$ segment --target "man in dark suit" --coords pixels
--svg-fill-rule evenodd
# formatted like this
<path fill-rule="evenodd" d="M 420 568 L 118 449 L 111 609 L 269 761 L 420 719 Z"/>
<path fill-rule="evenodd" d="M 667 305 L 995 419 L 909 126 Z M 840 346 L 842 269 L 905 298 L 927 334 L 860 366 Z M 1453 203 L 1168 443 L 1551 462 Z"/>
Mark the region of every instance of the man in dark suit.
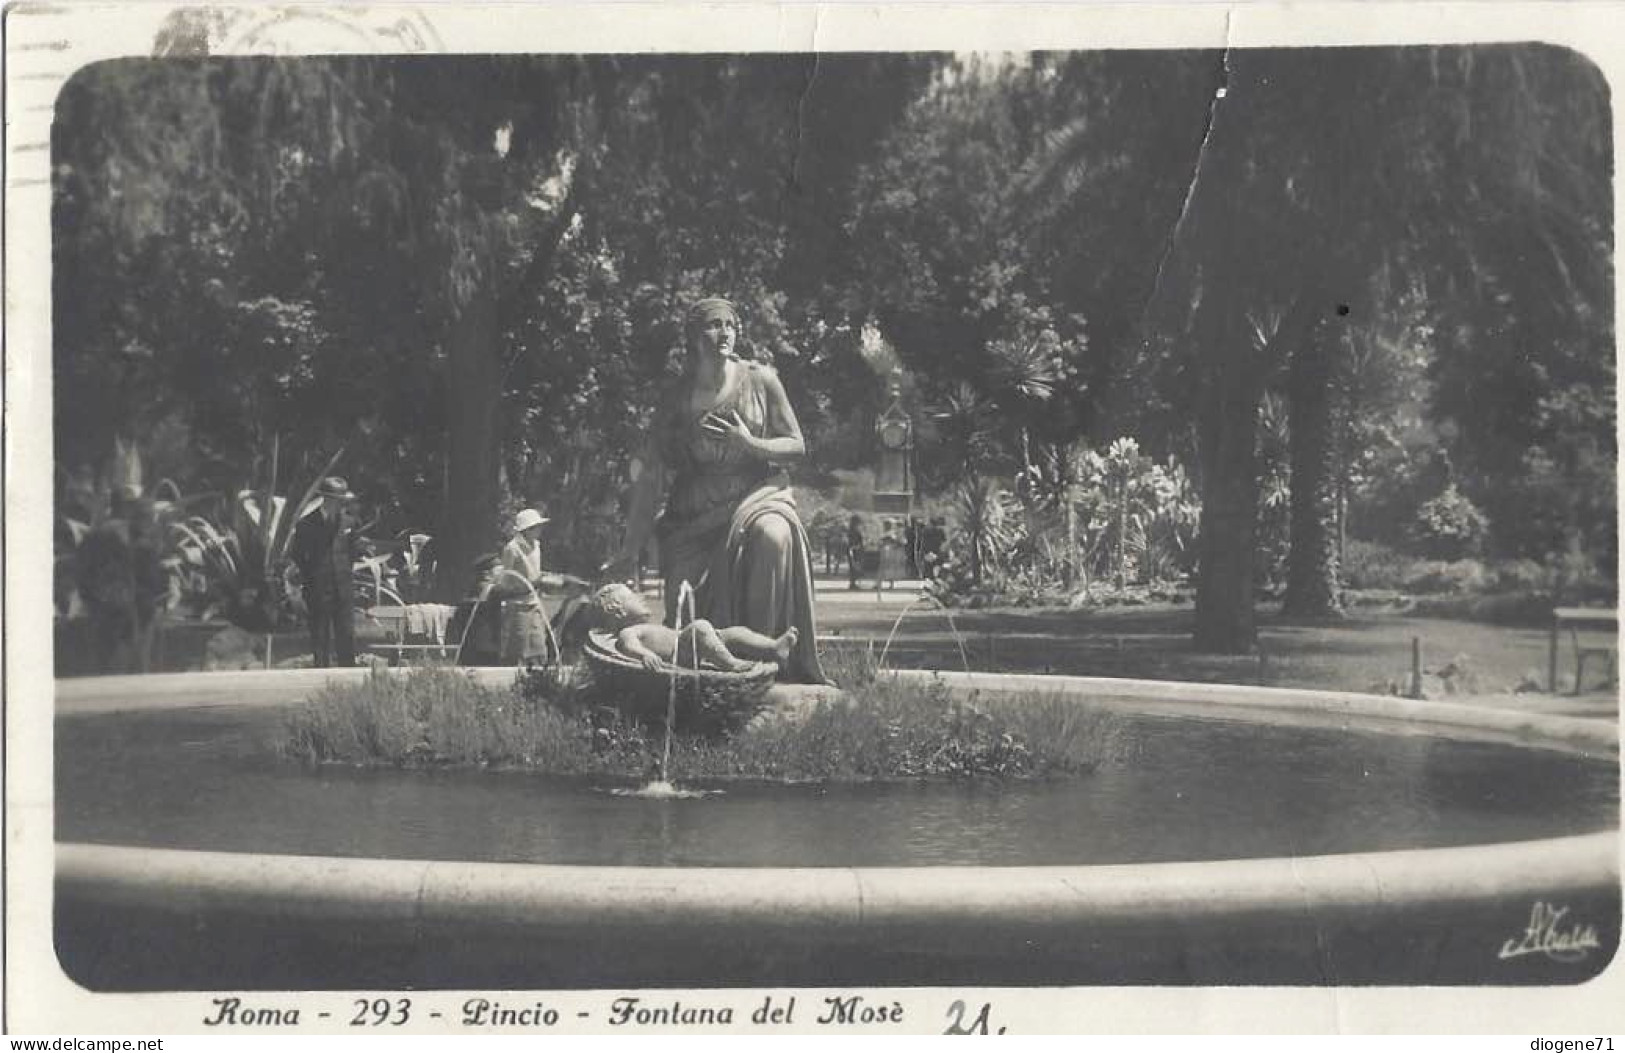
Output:
<path fill-rule="evenodd" d="M 932 517 L 928 525 L 922 528 L 921 535 L 922 566 L 921 571 L 922 575 L 928 578 L 935 578 L 938 569 L 944 558 L 947 541 L 946 521 L 942 516 Z"/>
<path fill-rule="evenodd" d="M 297 568 L 308 615 L 315 667 L 354 666 L 354 630 L 352 606 L 352 571 L 354 560 L 354 532 L 346 514 L 347 503 L 355 498 L 343 478 L 335 476 L 323 479 L 318 488 L 322 506 L 305 517 L 297 524 L 290 546 L 290 557 Z"/>
<path fill-rule="evenodd" d="M 848 522 L 846 541 L 849 576 L 849 589 L 854 590 L 858 589 L 858 579 L 864 551 L 865 540 L 860 517 L 852 514 Z"/>

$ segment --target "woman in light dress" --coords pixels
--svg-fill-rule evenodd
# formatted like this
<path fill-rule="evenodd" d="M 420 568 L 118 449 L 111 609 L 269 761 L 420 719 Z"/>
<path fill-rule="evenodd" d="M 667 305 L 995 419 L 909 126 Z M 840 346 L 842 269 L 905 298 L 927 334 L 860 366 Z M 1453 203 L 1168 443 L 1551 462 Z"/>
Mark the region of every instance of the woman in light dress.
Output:
<path fill-rule="evenodd" d="M 512 597 L 504 601 L 502 660 L 510 664 L 547 661 L 555 657 L 551 647 L 547 613 L 538 595 L 545 590 L 585 590 L 589 583 L 574 576 L 548 572 L 543 569 L 540 539 L 543 527 L 549 520 L 533 508 L 525 508 L 515 516 L 513 537 L 501 549 L 496 585 L 501 595 Z"/>

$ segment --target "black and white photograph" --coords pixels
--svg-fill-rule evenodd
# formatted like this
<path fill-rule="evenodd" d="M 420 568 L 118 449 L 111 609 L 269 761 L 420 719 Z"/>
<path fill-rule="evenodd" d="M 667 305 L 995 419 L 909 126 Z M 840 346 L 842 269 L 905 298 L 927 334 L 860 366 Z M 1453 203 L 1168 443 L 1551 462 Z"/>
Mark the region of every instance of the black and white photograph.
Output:
<path fill-rule="evenodd" d="M 104 6 L 67 4 L 7 10 L 7 1026 L 137 1032 L 131 995 L 154 995 L 159 1031 L 366 1033 L 1111 1030 L 1072 1011 L 1096 991 L 1184 999 L 1134 1030 L 1219 1028 L 1171 1008 L 1222 988 L 1298 997 L 1298 1029 L 1364 1031 L 1418 999 L 1414 1030 L 1571 1031 L 1621 1016 L 1615 205 L 1616 56 L 1589 48 L 1622 9 L 1501 5 L 1506 31 L 1476 25 L 1470 4 L 1415 31 L 1400 5 L 1315 12 L 1257 6 L 1256 42 L 1217 4 L 1147 12 L 975 5 L 836 6 L 579 7 L 143 5 L 124 34 Z"/>

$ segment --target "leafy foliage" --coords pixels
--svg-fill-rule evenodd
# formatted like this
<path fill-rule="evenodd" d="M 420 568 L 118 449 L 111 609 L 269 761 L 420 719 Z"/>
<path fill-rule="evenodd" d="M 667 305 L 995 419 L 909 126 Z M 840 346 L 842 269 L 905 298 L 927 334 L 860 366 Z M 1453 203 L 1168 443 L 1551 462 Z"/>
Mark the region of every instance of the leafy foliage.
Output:
<path fill-rule="evenodd" d="M 745 308 L 749 350 L 776 361 L 796 396 L 813 387 L 809 421 L 818 430 L 853 378 L 830 361 L 852 331 L 838 302 L 826 308 L 807 261 L 838 272 L 852 251 L 837 222 L 857 165 L 928 62 L 843 55 L 804 61 L 759 57 L 529 58 L 227 60 L 121 63 L 89 70 L 65 92 L 57 169 L 59 390 L 94 411 L 92 429 L 60 428 L 60 448 L 70 462 L 99 460 L 112 435 L 144 435 L 165 417 L 182 417 L 199 441 L 182 474 L 230 490 L 259 473 L 273 433 L 284 436 L 284 462 L 307 471 L 344 443 L 391 526 L 435 531 L 452 565 L 490 543 L 511 506 L 552 503 L 575 510 L 550 539 L 556 560 L 595 568 L 616 533 L 617 505 L 658 388 L 672 376 L 684 304 L 701 292 L 727 291 Z"/>
<path fill-rule="evenodd" d="M 1442 493 L 1426 502 L 1419 509 L 1415 529 L 1417 544 L 1425 554 L 1438 559 L 1459 559 L 1477 554 L 1481 549 L 1488 530 L 1488 521 L 1475 505 L 1451 483 Z"/>
<path fill-rule="evenodd" d="M 1077 603 L 1090 601 L 1095 591 L 1123 591 L 1129 586 L 1178 580 L 1192 567 L 1200 504 L 1182 465 L 1174 457 L 1161 464 L 1142 454 L 1136 441 L 1124 436 L 1098 451 L 1082 441 L 1062 450 L 1052 450 L 1017 487 L 1022 499 L 991 477 L 974 477 L 956 491 L 957 542 L 932 585 L 934 593 L 951 602 Z"/>
<path fill-rule="evenodd" d="M 1201 550 L 1204 627 L 1239 626 L 1225 645 L 1247 646 L 1255 564 L 1276 580 L 1298 533 L 1294 559 L 1327 562 L 1334 533 L 1410 545 L 1403 529 L 1448 482 L 1484 516 L 1484 554 L 1544 561 L 1557 552 L 1611 574 L 1617 547 L 1610 110 L 1603 77 L 1576 54 L 1544 45 L 1003 55 L 615 56 L 129 60 L 87 67 L 62 92 L 54 135 L 55 386 L 63 503 L 79 470 L 101 473 L 115 441 L 138 442 L 187 492 L 237 493 L 271 473 L 309 477 L 341 446 L 387 532 L 432 532 L 452 565 L 491 545 L 507 512 L 530 503 L 555 511 L 548 558 L 561 569 L 591 572 L 615 539 L 627 477 L 657 396 L 681 367 L 681 310 L 695 294 L 724 291 L 743 306 L 745 353 L 775 362 L 812 449 L 803 482 L 823 483 L 871 462 L 884 374 L 905 367 L 904 405 L 917 419 L 918 476 L 930 494 L 955 493 L 980 525 L 958 564 L 969 577 L 1079 584 L 1177 573 Z M 1096 528 L 1074 453 L 1126 435 L 1156 464 L 1185 466 L 1191 495 L 1162 500 L 1206 515 L 1201 542 L 1125 490 Z M 1315 502 L 1293 529 L 1290 505 Z M 173 25 L 177 41 L 210 23 Z"/>

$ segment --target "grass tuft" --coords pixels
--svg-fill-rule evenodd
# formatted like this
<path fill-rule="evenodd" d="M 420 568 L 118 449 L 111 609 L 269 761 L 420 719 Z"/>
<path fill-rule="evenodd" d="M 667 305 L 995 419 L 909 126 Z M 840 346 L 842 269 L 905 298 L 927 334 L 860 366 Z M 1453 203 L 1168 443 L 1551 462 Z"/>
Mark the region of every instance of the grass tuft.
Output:
<path fill-rule="evenodd" d="M 858 781 L 921 778 L 1031 778 L 1084 773 L 1123 755 L 1127 749 L 1119 717 L 1039 694 L 1005 700 L 955 696 L 942 682 L 904 682 L 868 669 L 850 679 L 846 695 L 796 715 L 772 715 L 727 738 L 674 735 L 670 776 L 689 780 L 746 779 L 798 781 Z M 414 767 L 445 766 L 513 767 L 563 774 L 599 774 L 641 779 L 656 776 L 664 744 L 663 729 L 630 723 L 612 710 L 584 706 L 574 684 L 551 674 L 523 673 L 510 688 L 485 687 L 458 669 L 426 668 L 399 675 L 377 672 L 358 685 L 328 685 L 286 719 L 280 753 L 301 762 Z"/>

